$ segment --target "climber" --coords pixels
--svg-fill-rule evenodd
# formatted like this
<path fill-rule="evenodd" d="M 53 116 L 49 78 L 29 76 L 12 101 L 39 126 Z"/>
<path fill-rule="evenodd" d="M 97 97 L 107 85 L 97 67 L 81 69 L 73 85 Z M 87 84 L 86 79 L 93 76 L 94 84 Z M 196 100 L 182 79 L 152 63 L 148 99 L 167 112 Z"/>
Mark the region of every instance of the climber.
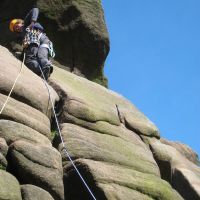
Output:
<path fill-rule="evenodd" d="M 24 20 L 20 19 L 13 19 L 10 23 L 10 30 L 13 32 L 21 34 L 21 35 L 23 39 L 23 45 L 24 51 L 26 54 L 25 63 L 28 68 L 41 77 L 41 73 L 40 68 L 40 66 L 44 74 L 46 81 L 48 78 L 53 70 L 53 68 L 49 59 L 50 57 L 54 57 L 55 55 L 52 42 L 51 42 L 44 32 L 44 29 L 41 24 L 37 22 L 37 20 L 39 13 L 39 9 L 35 7 L 29 11 Z"/>

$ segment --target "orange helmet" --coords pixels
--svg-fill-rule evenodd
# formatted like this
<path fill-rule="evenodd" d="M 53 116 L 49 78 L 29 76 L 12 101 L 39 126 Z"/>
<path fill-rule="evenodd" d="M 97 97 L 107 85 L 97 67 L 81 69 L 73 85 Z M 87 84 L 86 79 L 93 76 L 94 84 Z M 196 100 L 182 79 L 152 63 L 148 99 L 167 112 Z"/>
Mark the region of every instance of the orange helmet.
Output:
<path fill-rule="evenodd" d="M 23 20 L 21 19 L 14 19 L 12 20 L 11 21 L 9 27 L 9 28 L 13 33 L 14 31 L 14 26 L 18 24 L 23 23 Z"/>

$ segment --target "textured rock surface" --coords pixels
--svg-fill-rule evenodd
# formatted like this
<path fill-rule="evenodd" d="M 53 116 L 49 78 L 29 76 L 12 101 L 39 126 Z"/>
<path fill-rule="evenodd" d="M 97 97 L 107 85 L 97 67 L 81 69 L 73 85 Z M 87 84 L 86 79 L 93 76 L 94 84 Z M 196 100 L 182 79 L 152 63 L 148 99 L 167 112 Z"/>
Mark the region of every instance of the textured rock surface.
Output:
<path fill-rule="evenodd" d="M 89 0 L 85 1 L 75 0 L 69 0 L 65 1 L 59 0 L 38 0 L 34 1 L 14 0 L 1 0 L 0 5 L 0 23 L 1 27 L 0 32 L 0 44 L 5 45 L 15 50 L 21 48 L 15 44 L 20 41 L 19 37 L 14 34 L 9 33 L 8 26 L 10 19 L 14 18 L 24 18 L 27 12 L 35 2 L 40 9 L 41 13 L 39 19 L 39 21 L 43 24 L 48 35 L 54 43 L 56 54 L 56 58 L 64 67 L 66 69 L 76 74 L 87 77 L 89 79 L 104 85 L 107 85 L 107 81 L 103 74 L 103 68 L 105 60 L 109 51 L 109 38 L 105 23 L 104 16 L 100 0 Z"/>
<path fill-rule="evenodd" d="M 72 156 L 76 158 L 82 158 L 111 163 L 113 164 L 126 166 L 127 168 L 131 168 L 141 172 L 152 174 L 159 176 L 159 172 L 156 164 L 153 158 L 151 153 L 137 135 L 127 130 L 127 135 L 132 136 L 132 139 L 128 141 L 124 141 L 124 140 L 118 137 L 114 137 L 109 135 L 100 133 L 83 128 L 75 125 L 69 124 L 62 124 L 62 131 L 66 145 L 70 150 Z"/>
<path fill-rule="evenodd" d="M 153 152 L 154 156 L 160 167 L 162 178 L 166 180 L 187 200 L 199 200 L 200 198 L 200 169 L 198 166 L 191 162 L 183 155 L 173 147 L 162 143 L 158 140 L 154 138 L 148 138 L 149 143 Z"/>
<path fill-rule="evenodd" d="M 5 157 L 6 157 L 8 151 L 8 147 L 6 143 L 5 139 L 0 137 L 0 169 L 6 169 L 7 165 L 7 161 Z"/>
<path fill-rule="evenodd" d="M 43 135 L 35 130 L 24 125 L 13 121 L 7 120 L 0 120 L 0 136 L 4 138 L 6 141 L 8 145 L 9 145 L 16 141 L 21 140 L 26 141 L 32 143 L 36 143 L 45 146 L 51 146 L 51 142 L 48 139 L 48 138 Z"/>
<path fill-rule="evenodd" d="M 127 100 L 121 96 L 97 84 L 56 67 L 50 82 L 52 86 L 51 91 L 54 102 L 59 101 L 56 106 L 64 142 L 72 158 L 97 199 L 120 200 L 128 199 L 139 200 L 183 200 L 195 200 L 199 199 L 200 168 L 188 159 L 188 155 L 194 155 L 186 147 L 172 144 L 167 145 L 165 140 L 161 142 L 159 132 L 155 125 Z M 52 146 L 51 140 L 54 133 L 50 131 L 53 125 L 51 118 L 51 112 L 48 102 L 48 96 L 40 78 L 25 68 L 21 77 L 29 75 L 29 85 L 35 85 L 35 95 L 27 90 L 22 78 L 0 117 L 0 164 L 5 171 L 1 170 L 0 193 L 3 200 L 5 195 L 10 199 L 21 199 L 22 193 L 23 200 L 41 199 L 60 200 L 68 199 L 75 200 L 85 200 L 91 198 L 70 162 L 66 159 L 66 155 L 58 137 L 56 137 Z M 0 91 L 0 107 L 2 106 L 13 82 L 10 78 L 10 73 L 4 73 L 4 65 L 8 70 L 13 70 L 17 74 L 18 65 L 14 64 L 18 62 L 5 48 L 0 47 L 0 83 L 5 84 Z M 44 112 L 47 107 L 49 112 Z M 18 183 L 12 174 L 18 179 Z M 25 84 L 28 79 L 24 78 Z M 19 182 L 21 186 L 21 193 Z"/>
<path fill-rule="evenodd" d="M 70 121 L 76 123 L 74 122 L 81 124 L 82 119 L 87 127 L 87 122 L 95 123 L 102 122 L 108 123 L 111 125 L 119 126 L 122 122 L 124 124 L 137 133 L 140 134 L 152 136 L 159 137 L 159 132 L 153 123 L 149 120 L 133 105 L 130 102 L 120 95 L 95 84 L 80 77 L 77 77 L 72 74 L 61 69 L 55 69 L 53 76 L 56 81 L 57 85 L 63 90 L 63 94 L 62 94 L 64 101 L 62 116 L 62 122 Z M 99 129 L 107 129 L 105 124 L 105 128 L 99 125 Z M 59 94 L 59 88 L 58 91 Z"/>
<path fill-rule="evenodd" d="M 14 89 L 12 96 L 9 100 L 0 117 L 0 168 L 4 169 L 11 173 L 19 180 L 20 184 L 33 184 L 43 189 L 39 189 L 39 193 L 36 192 L 33 187 L 24 189 L 26 196 L 22 198 L 30 199 L 30 195 L 34 193 L 36 197 L 41 195 L 41 200 L 45 194 L 47 199 L 64 200 L 64 195 L 63 176 L 61 158 L 60 153 L 53 147 L 51 142 L 52 138 L 51 127 L 51 109 L 48 92 L 42 80 L 25 67 L 22 72 L 22 74 Z M 6 100 L 8 94 L 19 71 L 20 63 L 9 51 L 0 46 L 0 89 L 0 107 L 1 109 Z M 9 190 L 3 189 L 4 185 L 0 182 L 0 186 L 4 192 L 8 198 L 0 198 L 1 199 L 10 199 L 14 200 L 21 199 L 20 187 L 18 183 L 19 197 L 15 197 L 16 193 L 15 189 L 9 188 L 14 191 L 9 194 Z M 56 92 L 50 87 L 51 94 L 53 102 L 56 102 L 59 98 Z M 8 176 L 8 184 L 14 187 L 12 181 Z M 47 193 L 49 192 L 53 197 L 53 198 Z"/>
<path fill-rule="evenodd" d="M 8 151 L 8 147 L 6 141 L 3 137 L 1 138 L 0 136 L 0 152 L 5 156 L 6 156 Z M 1 125 L 0 127 L 1 129 Z"/>
<path fill-rule="evenodd" d="M 40 188 L 33 185 L 26 184 L 28 185 L 23 185 L 21 186 L 22 198 L 24 200 L 54 200 L 50 194 L 44 190 Z"/>
<path fill-rule="evenodd" d="M 20 187 L 20 186 L 16 178 L 10 174 L 2 170 L 0 170 L 0 199 L 5 200 L 22 200 L 21 196 Z"/>
<path fill-rule="evenodd" d="M 93 189 L 98 196 L 96 197 L 99 199 L 108 199 L 109 196 L 116 196 L 118 200 L 122 192 L 125 195 L 120 199 L 127 199 L 131 192 L 133 197 L 136 192 L 138 197 L 142 197 L 146 196 L 146 199 L 153 199 L 172 200 L 170 199 L 182 200 L 182 197 L 172 189 L 170 185 L 166 182 L 162 180 L 157 176 L 150 174 L 146 173 L 142 173 L 133 169 L 122 166 L 113 165 L 112 163 L 106 163 L 82 159 L 77 160 L 76 164 L 80 170 L 84 175 L 85 179 L 89 181 L 91 176 L 93 180 Z M 75 173 L 71 167 L 67 165 L 66 170 L 67 174 L 65 178 L 65 183 L 67 187 L 68 191 L 75 200 L 78 196 L 80 198 L 76 192 L 73 188 L 74 178 Z M 109 183 L 114 183 L 118 188 L 120 190 L 116 191 L 108 190 L 111 185 Z M 130 190 L 127 197 L 125 191 Z M 84 196 L 84 199 L 87 199 L 87 196 Z"/>
<path fill-rule="evenodd" d="M 137 197 L 142 199 L 182 199 L 180 195 L 166 182 L 160 179 L 160 174 L 159 169 L 154 159 L 150 150 L 141 139 L 138 135 L 143 135 L 159 137 L 159 133 L 156 127 L 138 110 L 129 102 L 121 96 L 98 85 L 80 77 L 76 77 L 68 72 L 56 68 L 53 77 L 54 81 L 50 82 L 62 97 L 63 108 L 60 117 L 62 125 L 61 128 L 65 143 L 72 157 L 76 162 L 76 164 L 94 192 L 97 196 L 97 199 L 107 199 L 116 196 L 116 199 L 126 199 L 137 194 Z M 62 144 L 60 144 L 59 149 L 63 156 L 64 176 L 64 180 L 66 195 L 69 194 L 74 199 L 86 199 L 90 198 L 81 184 L 79 179 L 70 163 L 65 158 Z M 112 188 L 118 188 L 118 193 Z M 77 194 L 77 187 L 80 192 Z"/>
<path fill-rule="evenodd" d="M 38 186 L 46 190 L 56 199 L 63 199 L 63 195 L 62 178 L 63 177 L 61 160 L 60 155 L 53 147 L 41 146 L 37 146 L 33 144 L 22 141 L 18 141 L 13 143 L 10 147 L 10 152 L 11 166 L 16 166 L 12 170 L 21 183 L 26 184 L 30 183 Z"/>
<path fill-rule="evenodd" d="M 169 141 L 165 139 L 162 138 L 161 141 L 164 145 L 165 144 L 169 145 L 173 147 L 177 150 L 189 160 L 195 164 L 199 165 L 200 167 L 200 163 L 197 153 L 195 152 L 188 146 L 179 142 L 175 142 Z"/>
<path fill-rule="evenodd" d="M 33 73 L 26 67 L 24 67 L 22 71 L 22 73 L 18 80 L 14 90 L 12 94 L 12 97 L 19 101 L 23 102 L 36 109 L 44 113 L 44 114 L 48 113 L 51 108 L 51 105 L 49 101 L 49 95 L 45 85 L 41 79 L 37 75 Z M 14 82 L 20 70 L 21 66 L 21 62 L 14 57 L 6 48 L 1 47 L 0 50 L 0 93 L 3 94 L 7 95 L 10 91 Z M 57 101 L 58 97 L 54 90 L 50 88 L 53 102 Z"/>
<path fill-rule="evenodd" d="M 0 118 L 3 119 L 9 119 L 23 124 L 36 130 L 49 137 L 50 137 L 50 122 L 48 118 L 44 114 L 37 110 L 23 103 L 12 98 L 10 98 L 6 106 L 6 110 L 5 108 L 2 113 Z M 6 100 L 7 96 L 5 95 L 0 94 L 0 107 L 3 107 L 3 105 Z"/>

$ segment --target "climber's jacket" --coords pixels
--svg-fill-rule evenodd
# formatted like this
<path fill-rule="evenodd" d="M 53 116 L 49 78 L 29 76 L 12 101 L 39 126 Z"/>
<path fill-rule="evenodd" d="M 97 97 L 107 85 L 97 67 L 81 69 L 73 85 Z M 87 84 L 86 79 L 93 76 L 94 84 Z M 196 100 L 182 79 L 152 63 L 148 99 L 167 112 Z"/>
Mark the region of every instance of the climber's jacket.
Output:
<path fill-rule="evenodd" d="M 43 47 L 48 49 L 50 58 L 55 56 L 55 53 L 53 49 L 53 44 L 46 35 L 43 31 L 44 31 L 44 29 L 41 24 L 37 22 L 38 17 L 39 13 L 39 9 L 37 7 L 33 7 L 26 16 L 24 20 L 24 24 L 23 31 L 22 36 L 23 34 L 23 47 L 26 48 L 31 44 L 37 44 L 38 47 Z"/>

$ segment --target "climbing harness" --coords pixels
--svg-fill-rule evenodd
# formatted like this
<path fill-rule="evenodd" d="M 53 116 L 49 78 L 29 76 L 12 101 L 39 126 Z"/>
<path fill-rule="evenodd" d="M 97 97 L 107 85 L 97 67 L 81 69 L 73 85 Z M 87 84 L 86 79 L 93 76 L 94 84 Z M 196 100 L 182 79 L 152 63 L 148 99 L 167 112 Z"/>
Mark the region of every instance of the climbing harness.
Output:
<path fill-rule="evenodd" d="M 18 79 L 20 76 L 22 72 L 22 70 L 24 66 L 25 57 L 25 53 L 24 52 L 23 60 L 21 64 L 21 67 L 19 72 L 16 78 L 10 91 L 5 102 L 2 107 L 0 111 L 0 115 L 1 115 L 6 105 L 7 104 L 10 97 L 13 91 Z"/>
<path fill-rule="evenodd" d="M 94 200 L 96 200 L 96 199 L 93 193 L 85 181 L 75 164 L 70 155 L 64 142 L 61 132 L 60 128 L 56 114 L 53 101 L 52 100 L 50 90 L 46 79 L 42 70 L 40 66 L 39 66 L 43 79 L 43 81 L 48 91 L 50 99 L 52 106 L 53 112 L 55 119 L 58 131 L 61 141 L 63 148 L 63 150 L 65 154 L 70 161 L 74 168 L 77 173 L 85 186 L 90 194 Z"/>
<path fill-rule="evenodd" d="M 55 52 L 53 47 L 53 43 L 48 39 L 49 40 L 47 44 L 46 43 L 42 44 L 40 44 L 40 40 L 43 35 L 47 35 L 39 30 L 27 28 L 26 31 L 25 38 L 24 36 L 23 45 L 21 45 L 25 48 L 29 46 L 31 44 L 35 44 L 39 47 L 47 48 L 48 50 L 49 57 L 54 58 L 55 56 Z"/>
<path fill-rule="evenodd" d="M 40 43 L 40 39 L 43 33 L 38 30 L 32 29 L 27 28 L 26 31 L 26 32 L 23 42 L 23 46 L 25 49 L 28 45 L 33 44 L 37 44 L 39 47 Z"/>

